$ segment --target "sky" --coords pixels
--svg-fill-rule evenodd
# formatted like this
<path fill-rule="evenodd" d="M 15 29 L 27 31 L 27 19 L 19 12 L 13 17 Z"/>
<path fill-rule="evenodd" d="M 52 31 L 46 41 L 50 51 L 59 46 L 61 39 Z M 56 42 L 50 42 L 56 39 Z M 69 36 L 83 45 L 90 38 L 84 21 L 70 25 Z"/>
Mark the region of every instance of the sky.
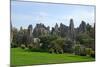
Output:
<path fill-rule="evenodd" d="M 42 23 L 47 26 L 54 27 L 57 22 L 59 26 L 61 22 L 62 23 L 66 25 L 67 26 L 69 26 L 70 20 L 72 17 L 73 19 L 75 28 L 76 26 L 77 28 L 80 24 L 82 20 L 86 22 L 86 23 L 93 24 L 95 21 L 95 6 L 78 5 L 65 4 L 61 4 L 47 3 L 31 2 L 27 2 L 15 1 L 11 1 L 11 20 L 13 27 L 15 27 L 19 29 L 22 25 L 23 28 L 27 28 L 29 24 L 32 24 L 33 25 L 33 29 L 37 23 Z"/>

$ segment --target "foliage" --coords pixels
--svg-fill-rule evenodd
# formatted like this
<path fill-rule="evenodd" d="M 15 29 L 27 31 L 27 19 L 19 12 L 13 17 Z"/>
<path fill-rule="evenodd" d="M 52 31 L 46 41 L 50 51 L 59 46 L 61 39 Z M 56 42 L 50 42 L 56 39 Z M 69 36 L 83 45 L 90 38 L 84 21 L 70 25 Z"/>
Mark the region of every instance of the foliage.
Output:
<path fill-rule="evenodd" d="M 21 44 L 21 48 L 24 49 L 25 49 L 26 46 L 23 44 Z"/>
<path fill-rule="evenodd" d="M 85 47 L 81 47 L 80 52 L 80 56 L 86 56 L 86 54 Z"/>
<path fill-rule="evenodd" d="M 66 38 L 65 43 L 63 46 L 63 48 L 64 52 L 71 53 L 73 53 L 73 45 L 74 45 L 72 41 L 71 40 L 67 40 Z"/>
<path fill-rule="evenodd" d="M 92 51 L 91 53 L 91 57 L 95 58 L 95 51 Z"/>
<path fill-rule="evenodd" d="M 18 47 L 17 44 L 12 42 L 11 44 L 11 48 L 17 48 Z"/>
<path fill-rule="evenodd" d="M 29 51 L 36 52 L 45 52 L 47 51 L 40 48 L 31 48 L 33 49 L 29 49 Z"/>
<path fill-rule="evenodd" d="M 86 48 L 86 54 L 90 56 L 92 53 L 92 49 L 90 48 Z"/>
<path fill-rule="evenodd" d="M 28 47 L 30 49 L 34 48 L 33 47 L 33 44 L 29 44 Z"/>
<path fill-rule="evenodd" d="M 76 55 L 85 56 L 86 56 L 86 54 L 85 47 L 79 44 L 75 45 L 75 46 L 74 50 Z"/>
<path fill-rule="evenodd" d="M 76 44 L 78 45 L 75 45 L 74 49 L 75 55 L 80 55 L 80 44 Z"/>
<path fill-rule="evenodd" d="M 86 53 L 87 55 L 92 57 L 95 58 L 95 51 L 92 50 L 92 48 L 86 48 Z"/>
<path fill-rule="evenodd" d="M 95 39 L 95 24 L 93 28 L 90 24 L 87 24 L 86 29 L 87 27 L 87 34 L 94 39 Z"/>
<path fill-rule="evenodd" d="M 94 46 L 94 39 L 89 36 L 89 35 L 85 33 L 81 33 L 78 35 L 77 36 L 76 40 L 80 42 L 80 44 L 84 45 L 86 47 L 91 48 L 89 47 L 94 48 L 93 44 Z"/>
<path fill-rule="evenodd" d="M 43 35 L 45 36 L 41 36 L 39 37 L 41 41 L 40 42 L 44 44 L 40 47 L 43 49 L 47 51 L 49 51 L 52 47 L 53 51 L 57 51 L 58 54 L 58 52 L 62 47 L 62 46 L 64 43 L 64 39 L 57 36 L 47 35 Z"/>
<path fill-rule="evenodd" d="M 54 53 L 54 49 L 52 48 L 50 48 L 49 51 L 49 53 Z"/>
<path fill-rule="evenodd" d="M 50 46 L 51 51 L 54 51 L 51 53 L 63 53 L 63 48 L 62 48 L 65 42 L 65 39 L 59 37 L 59 38 L 56 39 L 51 42 L 51 48 Z"/>

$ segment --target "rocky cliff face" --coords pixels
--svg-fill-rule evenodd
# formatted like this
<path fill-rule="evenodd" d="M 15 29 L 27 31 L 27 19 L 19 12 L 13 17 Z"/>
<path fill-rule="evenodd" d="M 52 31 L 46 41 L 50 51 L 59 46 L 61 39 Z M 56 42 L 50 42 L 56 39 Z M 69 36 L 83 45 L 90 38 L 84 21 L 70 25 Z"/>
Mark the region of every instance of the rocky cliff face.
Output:
<path fill-rule="evenodd" d="M 33 36 L 35 37 L 39 37 L 41 35 L 48 35 L 49 33 L 49 27 L 46 27 L 44 24 L 40 23 L 41 24 L 37 24 L 35 27 L 33 31 Z"/>
<path fill-rule="evenodd" d="M 66 37 L 68 34 L 68 26 L 65 25 L 61 23 L 59 29 L 61 38 L 62 37 Z"/>

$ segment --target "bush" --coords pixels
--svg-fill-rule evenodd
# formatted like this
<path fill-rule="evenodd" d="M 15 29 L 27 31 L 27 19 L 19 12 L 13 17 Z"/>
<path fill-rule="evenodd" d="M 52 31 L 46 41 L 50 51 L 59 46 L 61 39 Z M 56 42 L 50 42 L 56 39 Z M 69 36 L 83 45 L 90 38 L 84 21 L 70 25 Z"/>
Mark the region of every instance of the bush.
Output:
<path fill-rule="evenodd" d="M 46 52 L 46 51 L 40 48 L 33 48 L 31 49 L 30 50 L 30 51 L 35 52 Z"/>
<path fill-rule="evenodd" d="M 86 54 L 85 47 L 81 47 L 80 50 L 80 56 L 86 56 Z"/>
<path fill-rule="evenodd" d="M 54 49 L 52 48 L 50 48 L 49 51 L 49 53 L 54 53 Z"/>
<path fill-rule="evenodd" d="M 86 48 L 86 53 L 87 55 L 92 57 L 95 58 L 95 51 L 92 50 L 92 48 Z"/>
<path fill-rule="evenodd" d="M 19 46 L 15 43 L 11 43 L 11 48 L 17 48 Z"/>
<path fill-rule="evenodd" d="M 33 47 L 32 43 L 31 45 L 30 43 L 28 46 L 29 49 L 32 49 Z"/>
<path fill-rule="evenodd" d="M 78 44 L 79 45 L 75 45 L 74 50 L 75 55 L 80 55 L 80 45 Z"/>
<path fill-rule="evenodd" d="M 89 47 L 89 43 L 90 45 L 92 41 L 91 42 L 92 38 L 86 33 L 81 33 L 76 36 L 76 40 L 80 42 L 80 44 L 82 44 L 88 47 Z"/>
<path fill-rule="evenodd" d="M 67 44 L 63 45 L 63 48 L 64 52 L 71 53 L 73 52 L 73 49 L 71 44 Z"/>
<path fill-rule="evenodd" d="M 85 50 L 87 55 L 90 56 L 91 56 L 92 52 L 92 48 L 86 48 Z"/>
<path fill-rule="evenodd" d="M 82 56 L 86 56 L 85 47 L 79 44 L 75 46 L 74 51 L 75 49 L 75 54 L 78 55 Z"/>
<path fill-rule="evenodd" d="M 66 41 L 65 39 L 62 47 L 64 51 L 65 52 L 69 53 L 73 53 L 73 44 L 74 46 L 73 41 L 66 39 Z"/>
<path fill-rule="evenodd" d="M 92 51 L 91 53 L 91 57 L 95 58 L 95 51 Z"/>
<path fill-rule="evenodd" d="M 26 46 L 23 44 L 21 44 L 21 48 L 24 49 L 25 49 Z"/>

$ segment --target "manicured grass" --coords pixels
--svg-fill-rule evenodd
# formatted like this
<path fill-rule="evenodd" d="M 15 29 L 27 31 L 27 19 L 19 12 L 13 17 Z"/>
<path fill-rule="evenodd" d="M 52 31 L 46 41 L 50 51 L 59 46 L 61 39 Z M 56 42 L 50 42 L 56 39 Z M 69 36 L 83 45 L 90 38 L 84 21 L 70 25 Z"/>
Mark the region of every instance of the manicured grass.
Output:
<path fill-rule="evenodd" d="M 17 66 L 22 65 L 32 65 L 43 64 L 47 64 L 62 63 L 68 63 L 77 62 L 81 62 L 94 61 L 95 59 L 90 57 L 84 56 L 79 56 L 71 54 L 66 54 L 68 53 L 64 54 L 52 54 L 48 53 L 36 52 L 31 52 L 24 50 L 26 49 L 16 48 L 11 48 L 11 65 Z"/>

